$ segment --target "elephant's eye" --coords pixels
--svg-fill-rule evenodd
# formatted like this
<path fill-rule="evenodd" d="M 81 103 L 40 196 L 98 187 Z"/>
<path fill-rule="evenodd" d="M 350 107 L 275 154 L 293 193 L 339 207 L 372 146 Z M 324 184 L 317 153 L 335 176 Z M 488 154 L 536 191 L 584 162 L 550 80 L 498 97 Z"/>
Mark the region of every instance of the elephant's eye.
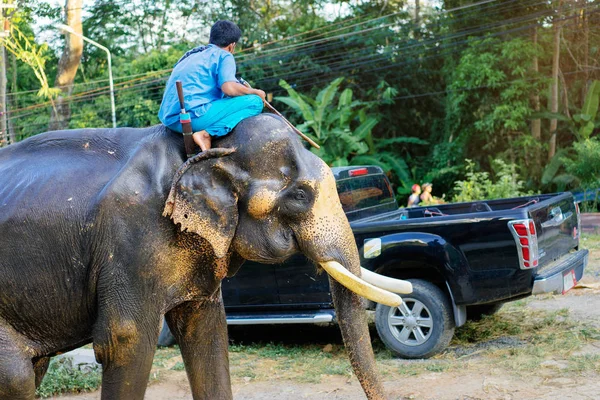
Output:
<path fill-rule="evenodd" d="M 307 199 L 307 194 L 301 189 L 299 189 L 295 194 L 294 196 L 295 200 L 302 201 L 306 201 Z"/>

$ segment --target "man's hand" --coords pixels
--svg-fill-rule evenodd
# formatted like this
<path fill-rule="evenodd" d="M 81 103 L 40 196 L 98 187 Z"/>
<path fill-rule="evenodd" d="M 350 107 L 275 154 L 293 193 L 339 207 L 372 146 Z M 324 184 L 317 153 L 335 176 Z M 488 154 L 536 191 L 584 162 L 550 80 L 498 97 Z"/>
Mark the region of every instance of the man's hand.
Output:
<path fill-rule="evenodd" d="M 254 93 L 252 94 L 258 95 L 264 102 L 266 98 L 266 94 L 263 90 L 257 89 L 253 89 Z"/>

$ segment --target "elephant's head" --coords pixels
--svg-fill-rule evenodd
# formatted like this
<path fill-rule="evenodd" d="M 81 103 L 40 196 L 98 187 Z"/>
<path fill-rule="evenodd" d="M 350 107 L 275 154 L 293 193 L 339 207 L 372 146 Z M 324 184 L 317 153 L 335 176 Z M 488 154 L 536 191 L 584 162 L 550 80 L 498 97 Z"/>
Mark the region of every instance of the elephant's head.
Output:
<path fill-rule="evenodd" d="M 267 263 L 280 262 L 299 250 L 329 274 L 338 319 L 354 370 L 369 398 L 383 398 L 383 389 L 376 372 L 363 303 L 356 293 L 375 301 L 391 305 L 399 305 L 401 301 L 398 296 L 380 288 L 387 288 L 401 292 L 408 290 L 406 282 L 393 280 L 370 273 L 362 274 L 371 284 L 362 280 L 358 252 L 353 235 L 340 203 L 333 174 L 324 162 L 306 149 L 287 125 L 279 118 L 269 114 L 263 114 L 239 124 L 233 133 L 214 142 L 215 148 L 188 161 L 176 176 L 164 212 L 185 230 L 195 232 L 210 243 L 217 258 L 222 258 L 233 251 L 245 259 Z"/>

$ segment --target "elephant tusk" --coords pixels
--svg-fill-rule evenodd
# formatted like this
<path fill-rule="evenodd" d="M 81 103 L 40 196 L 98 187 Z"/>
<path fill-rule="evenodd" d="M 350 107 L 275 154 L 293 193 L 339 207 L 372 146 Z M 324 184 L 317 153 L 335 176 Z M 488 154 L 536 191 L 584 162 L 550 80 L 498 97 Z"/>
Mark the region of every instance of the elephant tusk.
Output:
<path fill-rule="evenodd" d="M 339 283 L 351 291 L 369 300 L 392 307 L 397 307 L 402 303 L 402 299 L 396 294 L 372 285 L 351 273 L 339 263 L 334 261 L 329 261 L 320 263 L 321 267 L 334 279 Z"/>
<path fill-rule="evenodd" d="M 379 288 L 395 293 L 408 294 L 412 293 L 412 284 L 408 281 L 392 278 L 382 275 L 376 273 L 361 267 L 361 278 L 365 281 Z"/>

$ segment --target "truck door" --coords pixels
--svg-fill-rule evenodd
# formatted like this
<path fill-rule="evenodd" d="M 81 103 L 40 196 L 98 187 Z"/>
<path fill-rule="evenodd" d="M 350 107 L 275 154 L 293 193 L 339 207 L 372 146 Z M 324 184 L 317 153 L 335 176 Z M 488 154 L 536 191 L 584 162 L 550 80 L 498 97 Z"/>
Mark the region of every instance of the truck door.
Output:
<path fill-rule="evenodd" d="M 231 278 L 225 278 L 222 283 L 222 291 L 225 307 L 245 306 L 256 307 L 272 305 L 278 305 L 280 302 L 275 273 L 274 265 L 269 265 L 246 261 L 241 267 L 235 276 Z"/>
<path fill-rule="evenodd" d="M 275 266 L 275 270 L 279 292 L 280 300 L 282 305 L 303 304 L 309 307 L 314 306 L 319 308 L 319 304 L 324 305 L 329 305 L 332 301 L 329 289 L 328 275 L 324 272 L 317 274 L 317 267 L 303 255 L 299 254 L 293 256 L 283 264 L 279 264 Z"/>

